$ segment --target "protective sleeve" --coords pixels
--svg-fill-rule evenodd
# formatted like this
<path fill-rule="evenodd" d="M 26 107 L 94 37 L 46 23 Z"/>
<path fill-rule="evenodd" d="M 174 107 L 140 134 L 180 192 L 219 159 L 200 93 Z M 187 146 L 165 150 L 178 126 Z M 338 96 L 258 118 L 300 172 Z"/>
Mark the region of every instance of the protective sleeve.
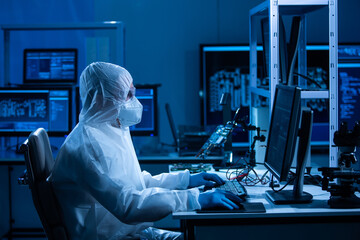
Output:
<path fill-rule="evenodd" d="M 146 186 L 147 187 L 157 187 L 171 189 L 178 189 L 178 190 L 187 188 L 189 184 L 190 174 L 188 170 L 185 170 L 185 171 L 173 173 L 164 173 L 157 175 L 153 176 L 149 173 L 146 171 L 142 172 Z"/>
<path fill-rule="evenodd" d="M 81 177 L 77 177 L 77 183 L 86 189 L 96 200 L 121 221 L 128 224 L 136 224 L 142 222 L 151 222 L 159 220 L 173 212 L 200 209 L 200 205 L 198 201 L 199 194 L 199 190 L 195 188 L 186 190 L 173 190 L 157 187 L 146 188 L 141 191 L 135 189 L 133 185 L 123 184 L 118 181 L 116 182 L 105 174 L 100 172 L 99 167 L 95 161 L 88 161 L 84 167 L 80 168 L 82 172 Z"/>

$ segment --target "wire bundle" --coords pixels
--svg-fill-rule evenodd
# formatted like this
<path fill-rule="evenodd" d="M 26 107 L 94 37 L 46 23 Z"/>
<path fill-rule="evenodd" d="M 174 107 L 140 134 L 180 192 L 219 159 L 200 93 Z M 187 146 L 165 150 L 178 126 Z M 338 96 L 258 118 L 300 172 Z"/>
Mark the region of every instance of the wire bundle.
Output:
<path fill-rule="evenodd" d="M 245 159 L 244 158 L 240 158 L 227 168 L 226 173 L 226 177 L 229 181 L 230 180 L 236 179 L 246 186 L 254 186 L 259 183 L 263 185 L 269 183 L 270 179 L 267 175 L 268 171 L 261 175 L 259 175 L 256 171 L 253 166 L 252 166 L 247 162 L 245 160 L 245 164 L 239 164 L 240 161 Z"/>

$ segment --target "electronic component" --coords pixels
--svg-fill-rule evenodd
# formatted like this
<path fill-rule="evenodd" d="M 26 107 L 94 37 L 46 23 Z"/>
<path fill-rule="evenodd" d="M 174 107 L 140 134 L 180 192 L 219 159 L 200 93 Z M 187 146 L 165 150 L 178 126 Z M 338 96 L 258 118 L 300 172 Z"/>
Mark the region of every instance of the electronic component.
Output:
<path fill-rule="evenodd" d="M 225 126 L 221 125 L 219 125 L 202 147 L 196 155 L 197 158 L 203 158 L 203 159 L 210 154 L 211 150 L 215 147 L 220 146 L 225 143 L 229 135 L 233 130 L 235 128 L 239 125 L 241 121 L 240 118 L 240 107 L 236 112 L 233 120 L 228 122 Z"/>

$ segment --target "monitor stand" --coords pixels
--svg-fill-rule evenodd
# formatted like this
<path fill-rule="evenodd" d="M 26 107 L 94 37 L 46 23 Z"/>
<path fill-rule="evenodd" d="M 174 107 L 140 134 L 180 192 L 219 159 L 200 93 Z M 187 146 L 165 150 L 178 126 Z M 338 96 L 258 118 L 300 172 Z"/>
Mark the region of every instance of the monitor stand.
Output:
<path fill-rule="evenodd" d="M 308 203 L 312 202 L 312 195 L 306 192 L 303 192 L 304 176 L 305 169 L 306 165 L 306 157 L 310 151 L 311 129 L 312 131 L 313 112 L 307 109 L 302 111 L 301 124 L 298 135 L 299 135 L 299 142 L 297 156 L 296 174 L 293 187 L 293 190 L 284 190 L 277 192 L 270 190 L 271 191 L 266 191 L 266 195 L 273 203 L 278 204 Z"/>

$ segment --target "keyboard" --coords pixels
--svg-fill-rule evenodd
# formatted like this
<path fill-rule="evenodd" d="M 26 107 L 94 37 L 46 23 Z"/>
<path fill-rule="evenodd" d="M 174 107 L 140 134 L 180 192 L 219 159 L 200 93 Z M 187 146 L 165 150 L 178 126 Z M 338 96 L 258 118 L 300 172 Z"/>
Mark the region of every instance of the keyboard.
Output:
<path fill-rule="evenodd" d="M 225 184 L 215 187 L 218 189 L 229 191 L 240 197 L 245 197 L 247 196 L 247 192 L 246 189 L 239 181 L 235 180 L 229 180 L 225 181 Z"/>
<path fill-rule="evenodd" d="M 262 202 L 246 202 L 248 201 L 244 198 L 247 197 L 247 193 L 246 189 L 241 183 L 236 180 L 227 180 L 224 185 L 221 185 L 215 188 L 232 192 L 233 193 L 238 196 L 244 200 L 239 206 L 239 209 L 225 209 L 214 207 L 216 208 L 206 209 L 196 210 L 197 213 L 249 213 L 253 213 L 266 212 L 266 210 Z"/>

